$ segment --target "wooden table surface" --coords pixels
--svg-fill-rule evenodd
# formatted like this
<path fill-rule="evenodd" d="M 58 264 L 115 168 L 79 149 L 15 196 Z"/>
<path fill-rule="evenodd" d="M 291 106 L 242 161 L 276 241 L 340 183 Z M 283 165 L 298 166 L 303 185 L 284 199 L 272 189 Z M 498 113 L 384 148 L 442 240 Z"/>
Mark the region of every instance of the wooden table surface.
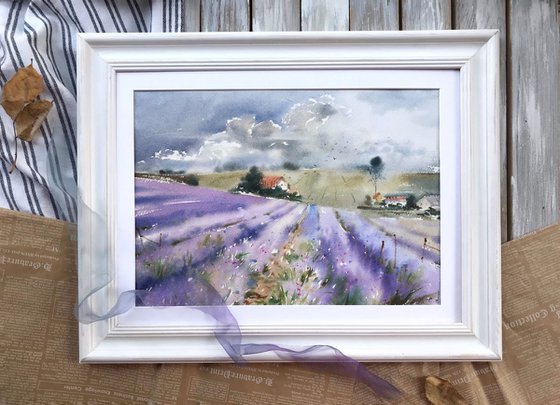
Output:
<path fill-rule="evenodd" d="M 380 30 L 470 29 L 497 28 L 501 34 L 501 177 L 502 237 L 504 241 L 514 239 L 534 230 L 558 222 L 560 199 L 560 53 L 558 5 L 557 0 L 184 0 L 183 30 L 188 31 L 247 31 Z M 169 2 L 169 13 L 176 12 L 175 5 Z"/>

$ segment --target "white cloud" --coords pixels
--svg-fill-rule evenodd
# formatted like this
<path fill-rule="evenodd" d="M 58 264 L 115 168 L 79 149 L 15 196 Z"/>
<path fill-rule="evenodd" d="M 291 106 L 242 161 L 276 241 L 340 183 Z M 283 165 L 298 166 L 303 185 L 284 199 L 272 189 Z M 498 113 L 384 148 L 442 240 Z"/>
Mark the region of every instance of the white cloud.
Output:
<path fill-rule="evenodd" d="M 208 136 L 197 151 L 164 150 L 156 153 L 143 164 L 138 163 L 138 169 L 153 167 L 180 170 L 209 172 L 225 167 L 247 168 L 254 165 L 266 168 L 277 168 L 287 161 L 295 162 L 301 167 L 319 167 L 340 168 L 366 165 L 373 156 L 382 156 L 387 172 L 425 169 L 438 158 L 438 139 L 437 114 L 421 104 L 412 106 L 401 104 L 390 105 L 381 101 L 376 103 L 366 99 L 357 92 L 344 91 L 295 101 L 282 117 L 281 124 L 269 119 L 258 121 L 255 115 L 234 116 L 225 121 L 225 130 Z"/>
<path fill-rule="evenodd" d="M 302 102 L 294 104 L 286 114 L 282 117 L 282 123 L 287 131 L 302 132 L 306 136 L 313 136 L 327 121 L 330 117 L 340 112 L 347 112 L 344 107 L 334 105 L 334 98 L 330 95 L 324 95 L 317 99 L 311 98 Z"/>
<path fill-rule="evenodd" d="M 255 116 L 245 116 L 241 117 L 234 117 L 228 120 L 226 124 L 226 133 L 234 139 L 236 139 L 242 142 L 249 140 L 251 138 L 252 134 L 253 127 L 255 126 Z"/>
<path fill-rule="evenodd" d="M 196 172 L 211 172 L 226 166 L 244 168 L 254 165 L 261 166 L 278 165 L 283 162 L 283 155 L 281 150 L 276 149 L 272 149 L 264 151 L 254 148 L 247 147 L 238 142 L 222 140 L 223 141 L 206 140 L 196 153 L 188 154 L 187 152 L 167 149 L 156 153 L 152 158 L 147 161 L 142 161 L 137 163 L 137 169 L 143 171 L 154 171 L 162 169 L 180 170 Z"/>
<path fill-rule="evenodd" d="M 252 135 L 255 139 L 259 139 L 267 137 L 272 137 L 277 136 L 280 134 L 282 127 L 271 120 L 267 120 L 255 124 L 252 128 Z"/>

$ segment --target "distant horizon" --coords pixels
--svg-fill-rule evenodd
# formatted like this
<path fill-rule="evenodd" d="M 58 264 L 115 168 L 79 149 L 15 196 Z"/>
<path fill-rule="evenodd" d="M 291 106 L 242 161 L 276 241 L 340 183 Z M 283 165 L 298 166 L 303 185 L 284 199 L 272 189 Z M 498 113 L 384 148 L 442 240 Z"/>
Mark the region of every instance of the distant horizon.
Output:
<path fill-rule="evenodd" d="M 168 174 L 213 174 L 225 172 L 244 172 L 250 170 L 251 166 L 243 168 L 225 169 L 216 168 L 213 172 L 203 172 L 189 171 L 181 169 L 174 170 L 172 169 L 160 169 L 147 171 L 137 170 L 134 173 L 145 174 L 159 174 L 164 171 L 168 172 Z M 261 170 L 270 171 L 279 171 L 292 172 L 300 170 L 335 170 L 354 171 L 356 170 L 365 171 L 365 167 L 353 166 L 338 168 L 307 167 L 299 167 L 296 169 L 288 169 L 282 166 L 266 168 L 255 166 Z M 401 171 L 391 173 L 393 174 L 440 174 L 439 167 L 429 167 L 425 170 L 409 171 Z"/>

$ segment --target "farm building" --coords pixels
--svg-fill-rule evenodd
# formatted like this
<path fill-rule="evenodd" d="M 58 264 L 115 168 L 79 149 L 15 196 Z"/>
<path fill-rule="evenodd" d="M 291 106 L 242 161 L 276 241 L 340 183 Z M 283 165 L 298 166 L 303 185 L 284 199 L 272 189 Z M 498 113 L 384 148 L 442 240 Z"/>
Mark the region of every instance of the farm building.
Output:
<path fill-rule="evenodd" d="M 279 188 L 284 191 L 289 192 L 290 190 L 289 184 L 287 182 L 284 178 L 283 176 L 264 176 L 261 181 L 260 184 L 263 189 L 274 189 Z"/>
<path fill-rule="evenodd" d="M 440 199 L 439 195 L 427 195 L 418 200 L 416 204 L 423 210 L 426 210 L 431 208 L 439 211 L 440 209 Z"/>
<path fill-rule="evenodd" d="M 406 206 L 408 196 L 410 195 L 406 194 L 386 194 L 384 198 L 384 203 L 388 206 L 398 206 L 402 207 Z"/>

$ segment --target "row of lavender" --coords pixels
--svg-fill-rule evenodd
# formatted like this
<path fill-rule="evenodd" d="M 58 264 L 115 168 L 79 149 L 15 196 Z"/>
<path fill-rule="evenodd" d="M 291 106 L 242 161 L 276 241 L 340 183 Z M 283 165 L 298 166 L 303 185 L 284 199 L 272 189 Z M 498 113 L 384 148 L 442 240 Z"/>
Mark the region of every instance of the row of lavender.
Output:
<path fill-rule="evenodd" d="M 439 302 L 439 221 L 422 220 L 418 230 L 410 219 L 366 219 L 357 213 L 300 203 L 225 192 L 180 184 L 143 179 L 136 179 L 136 272 L 137 288 L 151 292 L 143 304 L 160 306 L 193 304 L 191 286 L 200 279 L 214 288 L 227 304 L 430 304 Z"/>

